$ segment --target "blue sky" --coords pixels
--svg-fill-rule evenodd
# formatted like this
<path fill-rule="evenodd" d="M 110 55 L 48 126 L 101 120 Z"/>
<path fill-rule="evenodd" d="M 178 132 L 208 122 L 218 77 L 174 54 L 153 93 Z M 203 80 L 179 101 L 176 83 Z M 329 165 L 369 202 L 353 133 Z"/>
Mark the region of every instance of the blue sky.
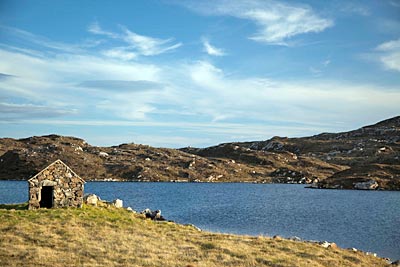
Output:
<path fill-rule="evenodd" d="M 333 0 L 329 1 L 218 0 L 210 1 L 43 1 L 1 0 L 0 5 L 0 136 L 16 138 L 53 133 L 80 137 L 95 145 L 115 145 L 126 141 L 164 147 L 205 146 L 234 141 L 266 140 L 276 135 L 292 137 L 349 130 L 400 114 L 400 0 L 364 1 Z"/>

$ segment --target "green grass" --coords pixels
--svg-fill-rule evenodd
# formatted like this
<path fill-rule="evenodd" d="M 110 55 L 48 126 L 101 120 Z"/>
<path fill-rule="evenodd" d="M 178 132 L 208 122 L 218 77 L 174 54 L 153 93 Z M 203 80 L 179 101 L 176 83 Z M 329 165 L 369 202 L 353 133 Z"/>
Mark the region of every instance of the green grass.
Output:
<path fill-rule="evenodd" d="M 11 209 L 18 210 L 27 210 L 28 208 L 28 203 L 26 202 L 27 203 L 13 204 L 0 204 L 0 209 L 13 210 Z"/>
<path fill-rule="evenodd" d="M 26 210 L 26 204 L 0 205 L 0 266 L 132 266 L 205 266 L 209 267 L 218 266 L 386 266 L 385 261 L 381 259 L 348 250 L 338 249 L 326 249 L 316 244 L 286 240 L 275 240 L 268 237 L 259 237 L 218 234 L 198 231 L 193 226 L 185 226 L 169 222 L 154 222 L 122 209 L 118 209 L 111 207 L 98 207 L 84 206 L 80 209 L 71 208 L 61 209 Z"/>

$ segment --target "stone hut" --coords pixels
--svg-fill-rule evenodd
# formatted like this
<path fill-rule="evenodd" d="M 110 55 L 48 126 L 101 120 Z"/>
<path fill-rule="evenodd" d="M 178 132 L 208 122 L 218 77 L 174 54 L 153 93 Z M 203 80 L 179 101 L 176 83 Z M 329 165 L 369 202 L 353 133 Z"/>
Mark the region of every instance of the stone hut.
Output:
<path fill-rule="evenodd" d="M 84 185 L 85 181 L 74 172 L 64 163 L 60 160 L 57 160 L 28 180 L 29 186 L 29 209 L 48 208 L 75 207 L 81 207 L 83 202 Z"/>

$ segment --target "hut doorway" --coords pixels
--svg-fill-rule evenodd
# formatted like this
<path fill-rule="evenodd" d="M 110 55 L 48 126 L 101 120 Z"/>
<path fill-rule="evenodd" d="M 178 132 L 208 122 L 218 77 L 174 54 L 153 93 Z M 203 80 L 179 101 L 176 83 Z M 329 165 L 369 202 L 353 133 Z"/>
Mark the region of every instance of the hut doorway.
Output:
<path fill-rule="evenodd" d="M 43 186 L 41 190 L 41 196 L 40 207 L 43 208 L 52 208 L 53 206 L 53 186 Z"/>

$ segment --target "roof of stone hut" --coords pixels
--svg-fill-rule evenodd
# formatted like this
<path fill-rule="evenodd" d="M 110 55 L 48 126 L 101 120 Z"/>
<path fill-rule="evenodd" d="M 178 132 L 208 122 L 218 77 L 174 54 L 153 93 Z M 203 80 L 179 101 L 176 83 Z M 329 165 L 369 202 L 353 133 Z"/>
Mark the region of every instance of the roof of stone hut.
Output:
<path fill-rule="evenodd" d="M 52 166 L 58 163 L 60 163 L 64 166 L 72 173 L 84 183 L 85 183 L 85 180 L 83 179 L 78 175 L 67 165 L 62 161 L 59 159 L 58 159 L 52 163 L 38 173 L 34 176 L 32 178 L 28 179 L 28 183 L 29 182 L 34 179 L 47 169 Z"/>

